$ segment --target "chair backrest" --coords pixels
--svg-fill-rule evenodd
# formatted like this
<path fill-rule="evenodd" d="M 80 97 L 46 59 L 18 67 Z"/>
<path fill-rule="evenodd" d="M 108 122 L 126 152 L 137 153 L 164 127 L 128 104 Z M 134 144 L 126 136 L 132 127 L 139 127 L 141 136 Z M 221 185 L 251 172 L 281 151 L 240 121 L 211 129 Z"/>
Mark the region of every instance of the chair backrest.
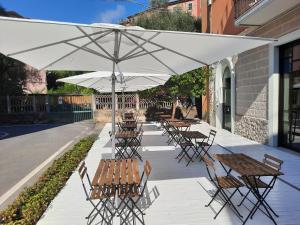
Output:
<path fill-rule="evenodd" d="M 144 165 L 144 171 L 147 177 L 149 177 L 152 170 L 152 167 L 149 161 L 147 159 Z"/>
<path fill-rule="evenodd" d="M 142 130 L 143 124 L 143 122 L 142 122 L 138 130 L 139 134 Z"/>
<path fill-rule="evenodd" d="M 207 143 L 211 146 L 214 142 L 215 137 L 217 132 L 214 130 L 210 130 L 209 135 L 207 139 Z"/>
<path fill-rule="evenodd" d="M 207 170 L 210 180 L 214 182 L 216 184 L 214 180 L 214 178 L 218 177 L 216 175 L 216 169 L 214 165 L 214 162 L 205 155 L 206 156 L 202 156 L 204 157 L 202 158 L 206 166 Z"/>
<path fill-rule="evenodd" d="M 141 196 L 143 196 L 145 190 L 147 185 L 147 182 L 151 173 L 152 169 L 152 167 L 149 161 L 147 159 L 144 165 L 144 169 L 141 179 L 140 184 L 137 186 L 141 187 L 141 184 L 144 179 L 144 181 L 142 187 Z M 146 177 L 145 178 L 145 179 L 142 178 Z"/>
<path fill-rule="evenodd" d="M 140 143 L 142 142 L 143 134 L 144 131 L 142 129 L 139 133 L 138 139 Z"/>
<path fill-rule="evenodd" d="M 89 195 L 88 190 L 85 184 L 84 179 L 87 179 L 90 191 L 91 189 L 92 191 L 92 186 L 91 181 L 87 172 L 87 168 L 84 160 L 80 165 L 78 171 L 82 184 L 83 188 L 87 198 L 89 198 Z"/>
<path fill-rule="evenodd" d="M 269 166 L 278 171 L 282 170 L 281 169 L 281 167 L 283 163 L 283 161 L 273 156 L 266 154 L 264 156 L 263 162 L 264 164 Z"/>
<path fill-rule="evenodd" d="M 121 123 L 119 122 L 118 121 L 117 125 L 119 129 L 119 131 L 122 131 L 123 129 L 123 127 Z"/>

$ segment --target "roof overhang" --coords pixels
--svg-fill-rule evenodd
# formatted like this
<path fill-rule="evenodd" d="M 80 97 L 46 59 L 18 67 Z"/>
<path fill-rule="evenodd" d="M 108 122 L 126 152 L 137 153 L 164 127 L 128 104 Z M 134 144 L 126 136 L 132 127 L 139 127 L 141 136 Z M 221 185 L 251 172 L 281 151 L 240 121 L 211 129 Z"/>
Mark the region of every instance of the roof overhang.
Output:
<path fill-rule="evenodd" d="M 300 4 L 300 0 L 287 0 L 289 1 L 283 0 L 255 0 L 257 1 L 253 1 L 252 6 L 249 6 L 249 9 L 242 14 L 242 15 L 237 18 L 236 17 L 235 24 L 238 26 L 244 25 L 251 26 L 260 26 L 264 24 L 282 14 L 294 8 L 298 5 Z"/>

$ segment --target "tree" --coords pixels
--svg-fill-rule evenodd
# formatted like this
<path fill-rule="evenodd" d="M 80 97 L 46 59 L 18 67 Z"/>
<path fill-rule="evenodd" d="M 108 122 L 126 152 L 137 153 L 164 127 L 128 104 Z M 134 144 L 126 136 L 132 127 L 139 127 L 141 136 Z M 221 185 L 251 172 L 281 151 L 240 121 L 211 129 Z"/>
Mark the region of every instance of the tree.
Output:
<path fill-rule="evenodd" d="M 10 95 L 19 95 L 23 93 L 23 87 L 26 81 L 27 76 L 27 72 L 24 64 L 20 62 L 0 54 L 0 94 L 1 96 Z"/>
<path fill-rule="evenodd" d="M 159 98 L 173 98 L 173 117 L 175 112 L 175 101 L 177 97 L 198 97 L 198 99 L 203 95 L 205 95 L 205 84 L 210 72 L 207 68 L 199 68 L 181 75 L 176 75 L 172 76 L 162 89 L 158 88 L 151 89 L 147 91 L 142 92 L 142 95 L 148 95 L 152 98 L 159 96 Z M 173 31 L 198 32 L 201 32 L 201 19 L 192 17 L 191 15 L 182 11 L 179 9 L 171 12 L 166 10 L 153 12 L 151 15 L 145 15 L 138 18 L 135 25 L 143 27 L 147 29 L 172 30 Z M 197 108 L 198 116 L 202 114 L 198 111 L 202 109 Z"/>
<path fill-rule="evenodd" d="M 135 25 L 138 26 L 148 29 L 168 30 L 177 31 L 184 31 L 188 32 L 199 31 L 201 30 L 201 24 L 200 19 L 196 19 L 189 14 L 184 12 L 180 10 L 174 10 L 173 12 L 166 10 L 163 10 L 159 11 L 155 11 L 150 15 L 145 15 L 141 16 L 136 20 Z"/>
<path fill-rule="evenodd" d="M 163 6 L 169 1 L 167 0 L 149 0 L 149 7 L 152 8 L 158 8 Z"/>
<path fill-rule="evenodd" d="M 84 73 L 85 72 L 79 71 L 48 71 L 47 74 L 47 83 L 48 93 L 51 94 L 93 94 L 95 91 L 92 89 L 86 88 L 71 84 L 59 82 L 57 82 L 58 79 L 67 77 L 77 75 Z"/>

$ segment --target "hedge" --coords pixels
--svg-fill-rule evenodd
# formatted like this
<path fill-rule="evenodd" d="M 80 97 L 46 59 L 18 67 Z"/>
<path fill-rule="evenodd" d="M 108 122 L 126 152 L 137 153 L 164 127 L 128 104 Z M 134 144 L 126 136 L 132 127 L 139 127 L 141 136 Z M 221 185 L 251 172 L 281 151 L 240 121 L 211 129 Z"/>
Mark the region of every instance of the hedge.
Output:
<path fill-rule="evenodd" d="M 50 203 L 64 186 L 68 179 L 77 167 L 80 162 L 84 159 L 96 139 L 96 135 L 91 135 L 81 140 L 70 150 L 65 153 L 55 161 L 53 163 L 43 174 L 33 186 L 27 188 L 22 192 L 20 194 L 15 201 L 0 213 L 0 224 L 7 224 L 11 225 L 15 224 L 22 225 L 35 225 L 39 219 L 48 207 Z"/>

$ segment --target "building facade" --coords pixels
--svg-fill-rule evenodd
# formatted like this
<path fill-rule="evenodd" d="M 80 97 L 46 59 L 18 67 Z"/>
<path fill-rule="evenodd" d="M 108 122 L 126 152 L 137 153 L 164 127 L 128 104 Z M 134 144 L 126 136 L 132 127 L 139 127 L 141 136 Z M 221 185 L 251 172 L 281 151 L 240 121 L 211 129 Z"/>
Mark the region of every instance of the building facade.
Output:
<path fill-rule="evenodd" d="M 291 0 L 287 1 L 277 0 L 215 0 L 202 2 L 202 14 L 203 30 L 207 29 L 210 33 L 235 34 L 277 39 L 273 44 L 260 47 L 226 59 L 212 65 L 213 73 L 209 83 L 210 91 L 210 120 L 213 125 L 230 131 L 256 141 L 274 146 L 283 146 L 300 152 L 300 0 Z"/>

